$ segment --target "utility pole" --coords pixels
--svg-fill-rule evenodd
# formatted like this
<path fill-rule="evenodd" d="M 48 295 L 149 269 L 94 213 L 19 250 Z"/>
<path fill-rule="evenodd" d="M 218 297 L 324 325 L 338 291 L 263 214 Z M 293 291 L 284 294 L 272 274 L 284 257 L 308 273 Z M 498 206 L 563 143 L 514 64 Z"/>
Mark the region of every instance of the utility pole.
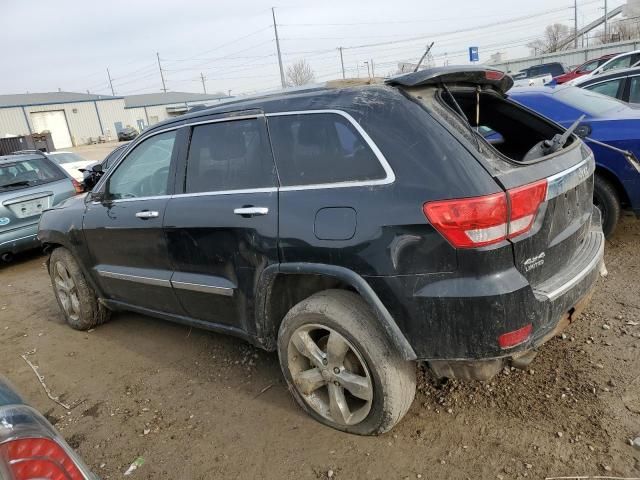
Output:
<path fill-rule="evenodd" d="M 603 43 L 608 43 L 608 18 L 607 20 L 608 13 L 607 0 L 604 0 L 604 39 Z"/>
<path fill-rule="evenodd" d="M 373 59 L 370 60 L 371 64 L 371 77 L 374 78 L 375 78 L 374 66 L 374 62 Z"/>
<path fill-rule="evenodd" d="M 276 21 L 275 14 L 275 7 L 271 7 L 272 13 L 274 31 L 277 50 L 277 54 L 278 58 L 282 89 L 286 87 L 285 78 L 283 67 L 280 47 Z"/>
<path fill-rule="evenodd" d="M 115 94 L 112 82 L 112 77 L 111 79 L 109 68 L 107 68 L 107 71 L 110 88 L 113 96 L 115 96 Z"/>
<path fill-rule="evenodd" d="M 578 34 L 577 36 L 578 30 L 578 11 L 577 0 L 574 0 L 574 49 L 578 49 Z"/>
<path fill-rule="evenodd" d="M 162 84 L 162 89 L 165 94 L 167 92 L 163 70 L 161 66 L 159 54 L 157 51 L 157 59 L 160 73 Z"/>
<path fill-rule="evenodd" d="M 368 78 L 371 78 L 371 74 L 370 70 L 369 63 L 368 61 L 364 61 L 365 65 L 366 63 L 367 68 Z"/>
<path fill-rule="evenodd" d="M 205 95 L 207 93 L 206 90 L 205 78 L 202 72 L 201 72 L 200 76 L 202 81 L 203 91 Z"/>
<path fill-rule="evenodd" d="M 342 76 L 344 80 L 346 78 L 345 73 L 344 63 L 343 58 L 343 47 L 339 47 L 340 59 L 341 62 Z"/>

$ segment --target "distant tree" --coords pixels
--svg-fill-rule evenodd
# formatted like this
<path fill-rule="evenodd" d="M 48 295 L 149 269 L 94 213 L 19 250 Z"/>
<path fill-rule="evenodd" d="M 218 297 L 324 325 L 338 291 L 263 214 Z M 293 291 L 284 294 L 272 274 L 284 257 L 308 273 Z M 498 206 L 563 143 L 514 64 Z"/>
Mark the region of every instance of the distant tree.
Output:
<path fill-rule="evenodd" d="M 555 23 L 546 27 L 542 38 L 529 43 L 527 46 L 531 49 L 534 55 L 555 52 L 565 49 L 568 46 L 561 47 L 562 42 L 570 37 L 573 33 L 574 30 L 563 24 Z"/>
<path fill-rule="evenodd" d="M 622 19 L 612 23 L 609 30 L 608 41 L 617 41 L 632 40 L 640 38 L 640 25 L 638 22 L 631 19 Z"/>
<path fill-rule="evenodd" d="M 315 79 L 315 75 L 313 70 L 309 64 L 303 59 L 302 59 L 287 67 L 286 73 L 287 83 L 290 86 L 300 86 L 312 83 Z"/>

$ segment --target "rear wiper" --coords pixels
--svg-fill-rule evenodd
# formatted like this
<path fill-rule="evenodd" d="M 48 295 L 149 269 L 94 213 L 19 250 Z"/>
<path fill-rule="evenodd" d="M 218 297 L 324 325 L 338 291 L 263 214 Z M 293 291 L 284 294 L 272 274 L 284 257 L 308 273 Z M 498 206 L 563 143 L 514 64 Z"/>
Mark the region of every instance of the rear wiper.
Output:
<path fill-rule="evenodd" d="M 31 182 L 29 181 L 16 181 L 18 182 L 8 183 L 10 184 L 1 185 L 0 188 L 7 188 L 17 186 L 29 186 Z"/>
<path fill-rule="evenodd" d="M 586 116 L 587 115 L 582 115 L 562 134 L 556 134 L 552 139 L 543 141 L 541 146 L 543 153 L 545 156 L 556 152 L 564 147 L 568 140 L 575 130 Z"/>

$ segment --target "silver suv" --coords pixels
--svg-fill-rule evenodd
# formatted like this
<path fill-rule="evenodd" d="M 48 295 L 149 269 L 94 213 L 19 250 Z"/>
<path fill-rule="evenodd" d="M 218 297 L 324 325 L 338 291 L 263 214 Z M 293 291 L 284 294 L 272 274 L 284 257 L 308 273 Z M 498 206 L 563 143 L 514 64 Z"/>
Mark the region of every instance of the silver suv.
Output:
<path fill-rule="evenodd" d="M 39 246 L 39 242 L 37 238 L 38 222 L 43 211 L 78 193 L 78 188 L 64 170 L 43 155 L 35 154 L 19 154 L 21 155 L 0 156 L 0 257 L 5 261 L 9 261 L 15 253 Z"/>

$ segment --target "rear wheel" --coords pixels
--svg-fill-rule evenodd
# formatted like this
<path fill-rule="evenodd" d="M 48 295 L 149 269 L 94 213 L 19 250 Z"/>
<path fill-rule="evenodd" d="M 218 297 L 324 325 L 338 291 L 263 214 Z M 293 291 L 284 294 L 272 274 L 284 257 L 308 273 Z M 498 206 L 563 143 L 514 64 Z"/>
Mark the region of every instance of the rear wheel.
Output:
<path fill-rule="evenodd" d="M 616 188 L 606 179 L 596 175 L 594 186 L 594 205 L 600 209 L 602 216 L 602 225 L 605 236 L 608 237 L 613 233 L 618 223 L 621 212 L 621 207 L 618 194 Z"/>
<path fill-rule="evenodd" d="M 322 423 L 342 431 L 364 435 L 374 435 L 390 430 L 407 412 L 415 396 L 416 378 L 415 363 L 403 360 L 372 321 L 372 313 L 365 302 L 357 295 L 351 292 L 339 290 L 328 290 L 314 295 L 294 306 L 286 316 L 281 325 L 278 337 L 278 350 L 281 367 L 290 390 L 297 401 L 311 416 Z"/>
<path fill-rule="evenodd" d="M 79 330 L 87 330 L 107 321 L 110 315 L 110 311 L 106 307 L 99 303 L 95 293 L 86 280 L 76 261 L 67 249 L 61 247 L 54 250 L 51 254 L 49 268 L 50 275 L 56 299 L 68 324 L 73 328 Z"/>

